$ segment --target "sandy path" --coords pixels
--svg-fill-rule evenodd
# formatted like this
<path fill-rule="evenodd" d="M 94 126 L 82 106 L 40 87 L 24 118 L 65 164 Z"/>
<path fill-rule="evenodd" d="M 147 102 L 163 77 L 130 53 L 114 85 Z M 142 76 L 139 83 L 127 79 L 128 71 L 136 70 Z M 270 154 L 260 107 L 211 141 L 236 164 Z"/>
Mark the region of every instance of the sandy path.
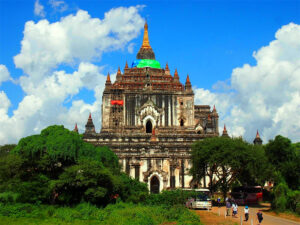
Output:
<path fill-rule="evenodd" d="M 239 218 L 234 218 L 230 216 L 229 217 L 225 217 L 225 207 L 213 207 L 213 208 L 210 212 L 206 212 L 201 210 L 196 210 L 197 214 L 203 217 L 203 223 L 206 225 L 230 224 L 232 224 L 232 220 L 240 225 L 240 221 L 241 221 L 240 217 L 242 216 L 242 220 L 245 218 L 244 217 L 243 211 L 244 207 L 242 206 L 240 207 L 238 213 L 237 217 Z M 261 224 L 262 225 L 300 225 L 300 223 L 290 220 L 270 215 L 263 213 L 264 218 Z M 256 214 L 259 209 L 267 209 L 265 208 L 251 208 L 251 206 L 249 211 L 250 213 L 249 220 L 247 221 L 242 221 L 242 224 L 245 225 L 257 225 L 258 223 L 257 219 L 256 218 Z M 214 218 L 210 222 L 209 217 Z M 251 222 L 252 219 L 252 224 Z"/>

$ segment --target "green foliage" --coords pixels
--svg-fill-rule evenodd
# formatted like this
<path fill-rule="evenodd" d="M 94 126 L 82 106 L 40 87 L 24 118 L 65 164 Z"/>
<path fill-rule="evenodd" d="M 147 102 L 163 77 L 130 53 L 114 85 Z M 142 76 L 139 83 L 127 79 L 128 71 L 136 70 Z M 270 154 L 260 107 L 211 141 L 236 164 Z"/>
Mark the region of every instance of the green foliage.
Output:
<path fill-rule="evenodd" d="M 185 191 L 180 189 L 175 189 L 177 190 L 167 190 L 163 191 L 159 194 L 150 194 L 145 203 L 145 204 L 150 205 L 161 205 L 168 206 L 181 205 L 181 206 L 185 205 L 186 202 L 189 197 L 194 197 L 197 195 L 199 195 L 199 193 L 189 191 Z"/>
<path fill-rule="evenodd" d="M 192 146 L 192 161 L 193 165 L 190 172 L 199 180 L 206 175 L 210 178 L 209 189 L 213 192 L 218 189 L 223 192 L 224 198 L 232 185 L 236 183 L 243 183 L 253 181 L 249 183 L 256 183 L 263 184 L 268 177 L 270 169 L 271 170 L 264 152 L 263 149 L 256 146 L 251 145 L 239 138 L 234 139 L 221 137 L 216 137 L 212 138 L 208 138 L 197 142 Z M 219 179 L 214 180 L 214 176 Z"/>
<path fill-rule="evenodd" d="M 300 191 L 298 190 L 294 191 L 290 189 L 289 188 L 287 184 L 283 181 L 275 186 L 273 193 L 274 197 L 272 204 L 272 208 L 276 211 L 281 212 L 288 210 L 294 211 L 300 215 Z"/>
<path fill-rule="evenodd" d="M 273 194 L 274 192 L 274 197 L 275 197 L 273 202 L 272 205 L 275 210 L 281 211 L 285 211 L 287 206 L 287 195 L 289 191 L 289 189 L 286 183 L 284 182 L 283 182 L 279 184 L 275 187 Z"/>
<path fill-rule="evenodd" d="M 138 202 L 143 200 L 147 197 L 148 193 L 146 185 L 130 178 L 126 175 L 121 173 L 117 156 L 106 147 L 96 147 L 91 144 L 84 142 L 79 134 L 68 130 L 61 126 L 51 126 L 41 131 L 41 134 L 22 138 L 14 149 L 0 158 L 0 192 L 13 192 L 19 195 L 18 201 L 25 203 L 37 203 L 66 204 L 73 205 L 83 201 L 103 206 L 116 200 L 112 196 L 118 195 L 125 201 Z"/>
<path fill-rule="evenodd" d="M 289 139 L 279 135 L 274 138 L 274 140 L 270 140 L 265 149 L 266 150 L 266 154 L 269 160 L 274 167 L 274 169 L 277 173 L 275 178 L 274 176 L 275 181 L 279 177 L 277 176 L 282 176 L 285 181 L 291 189 L 296 190 L 300 189 L 300 160 L 299 147 L 298 149 L 299 144 L 295 144 L 293 145 Z M 282 175 L 278 175 L 278 173 L 281 174 Z"/>
<path fill-rule="evenodd" d="M 120 194 L 123 201 L 128 202 L 136 203 L 143 202 L 145 201 L 149 194 L 148 187 L 147 189 L 147 184 L 143 183 L 140 182 L 135 179 L 133 179 L 127 175 L 123 173 L 120 176 L 120 180 L 122 183 L 122 190 Z"/>
<path fill-rule="evenodd" d="M 0 205 L 0 219 L 3 215 L 8 224 L 12 221 L 18 221 L 13 224 L 25 224 L 24 221 L 34 221 L 34 224 L 94 224 L 109 225 L 113 224 L 118 225 L 130 225 L 147 224 L 151 225 L 153 224 L 158 225 L 167 222 L 176 222 L 176 224 L 181 224 L 192 225 L 201 224 L 198 216 L 184 207 L 177 206 L 173 207 L 151 206 L 121 203 L 110 205 L 103 209 L 99 208 L 87 203 L 82 203 L 73 208 L 65 207 L 60 207 L 41 205 L 20 204 L 8 205 Z M 10 220 L 6 219 L 10 216 Z M 33 224 L 29 222 L 26 224 Z"/>
<path fill-rule="evenodd" d="M 19 194 L 18 193 L 10 192 L 2 192 L 4 193 L 0 193 L 0 203 L 8 204 L 11 203 L 16 203 L 17 199 L 19 198 Z"/>
<path fill-rule="evenodd" d="M 86 160 L 80 160 L 76 165 L 66 168 L 64 172 L 59 176 L 59 179 L 53 182 L 53 186 L 56 191 L 59 195 L 58 200 L 68 204 L 74 204 L 78 203 L 82 200 L 96 204 L 100 205 L 104 205 L 108 204 L 112 195 L 120 191 L 120 183 L 117 176 L 113 175 L 112 172 L 105 167 L 97 161 L 84 159 Z"/>
<path fill-rule="evenodd" d="M 16 146 L 15 144 L 9 144 L 1 146 L 0 147 L 0 158 L 9 154 L 9 152 L 13 150 Z"/>

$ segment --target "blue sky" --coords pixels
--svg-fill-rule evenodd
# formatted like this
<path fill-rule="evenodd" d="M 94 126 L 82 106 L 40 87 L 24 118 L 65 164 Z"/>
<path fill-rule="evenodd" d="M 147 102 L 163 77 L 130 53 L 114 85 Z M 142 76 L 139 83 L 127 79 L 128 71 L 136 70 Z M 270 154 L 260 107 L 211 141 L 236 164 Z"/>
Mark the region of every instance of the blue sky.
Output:
<path fill-rule="evenodd" d="M 172 74 L 177 67 L 182 83 L 189 73 L 192 84 L 198 91 L 197 101 L 202 104 L 215 104 L 221 111 L 221 118 L 232 128 L 232 132 L 236 135 L 244 135 L 250 139 L 250 132 L 254 136 L 256 128 L 266 133 L 261 135 L 266 139 L 272 138 L 275 134 L 282 133 L 289 137 L 289 129 L 280 125 L 284 121 L 278 121 L 272 117 L 268 123 L 262 122 L 265 116 L 255 121 L 255 110 L 250 121 L 257 126 L 249 126 L 249 134 L 246 123 L 232 122 L 232 116 L 236 116 L 232 110 L 237 105 L 242 109 L 249 107 L 244 105 L 242 91 L 232 83 L 233 70 L 247 64 L 252 68 L 256 68 L 257 60 L 253 56 L 254 51 L 258 52 L 263 46 L 272 47 L 269 43 L 276 39 L 274 34 L 283 27 L 291 23 L 300 25 L 300 1 L 189 1 L 143 1 L 73 1 L 39 0 L 38 4 L 43 6 L 43 14 L 33 13 L 36 1 L 22 0 L 16 1 L 0 0 L 0 63 L 8 69 L 11 79 L 0 83 L 0 91 L 3 91 L 10 102 L 10 106 L 6 108 L 8 118 L 14 118 L 14 111 L 18 110 L 20 104 L 28 94 L 20 83 L 20 76 L 29 76 L 23 68 L 17 68 L 13 57 L 21 53 L 21 42 L 24 38 L 24 29 L 25 23 L 31 20 L 36 24 L 44 18 L 52 24 L 71 14 L 75 15 L 79 9 L 87 11 L 91 18 L 98 18 L 102 20 L 107 12 L 114 8 L 142 5 L 138 10 L 139 16 L 148 21 L 150 43 L 156 55 L 156 59 L 164 66 L 167 61 Z M 129 64 L 134 60 L 142 41 L 142 28 L 138 27 L 137 35 L 115 50 L 107 49 L 101 52 L 101 57 L 95 56 L 87 61 L 101 68 L 100 74 L 115 73 L 118 67 L 124 68 L 126 59 Z M 59 103 L 68 110 L 72 105 L 72 101 L 82 100 L 87 104 L 92 105 L 96 100 L 95 89 L 87 88 L 83 85 L 77 93 L 70 94 Z M 50 71 L 63 70 L 70 74 L 78 69 L 79 61 L 75 63 L 63 62 L 56 64 Z M 30 129 L 30 122 L 22 125 L 24 132 L 19 135 L 28 135 L 39 131 L 40 127 L 35 125 L 36 129 Z M 82 121 L 77 121 L 82 130 L 86 119 L 82 117 Z M 47 115 L 44 119 L 43 114 L 38 117 L 47 125 Z M 76 121 L 68 121 L 64 124 L 68 127 Z M 290 129 L 300 132 L 300 125 Z M 268 104 L 274 104 L 270 101 L 262 103 L 268 108 Z M 133 52 L 127 49 L 129 45 L 133 46 Z M 51 118 L 48 123 L 54 123 L 55 119 Z M 275 109 L 266 114 L 277 113 Z M 63 123 L 64 119 L 59 118 L 58 122 Z M 255 92 L 250 86 L 249 92 Z M 276 120 L 277 126 L 273 125 Z M 241 93 L 235 96 L 236 92 Z M 244 120 L 248 120 L 246 115 Z M 234 101 L 227 98 L 235 99 Z"/>

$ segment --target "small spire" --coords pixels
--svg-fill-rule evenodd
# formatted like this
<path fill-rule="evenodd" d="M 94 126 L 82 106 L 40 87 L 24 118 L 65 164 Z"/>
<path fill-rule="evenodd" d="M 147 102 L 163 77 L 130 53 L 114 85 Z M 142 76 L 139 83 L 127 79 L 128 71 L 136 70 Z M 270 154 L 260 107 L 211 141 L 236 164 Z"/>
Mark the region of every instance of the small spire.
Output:
<path fill-rule="evenodd" d="M 224 124 L 224 129 L 223 130 L 222 137 L 229 137 L 226 127 L 226 124 Z"/>
<path fill-rule="evenodd" d="M 126 60 L 125 69 L 128 69 L 128 64 Z"/>
<path fill-rule="evenodd" d="M 148 26 L 147 22 L 145 22 L 144 29 L 144 34 L 143 39 L 142 48 L 146 49 L 150 49 L 151 47 L 149 42 L 148 31 Z"/>
<path fill-rule="evenodd" d="M 189 74 L 187 74 L 186 83 L 190 83 Z"/>
<path fill-rule="evenodd" d="M 263 142 L 261 138 L 260 137 L 258 130 L 257 129 L 257 133 L 255 138 L 253 142 L 255 145 L 262 145 Z"/>
<path fill-rule="evenodd" d="M 75 123 L 75 127 L 73 131 L 77 132 L 78 134 L 78 130 L 77 123 Z"/>
<path fill-rule="evenodd" d="M 257 131 L 256 138 L 260 138 L 260 136 L 258 130 Z"/>
<path fill-rule="evenodd" d="M 86 127 L 85 132 L 86 133 L 95 133 L 95 126 L 94 126 L 91 114 L 91 112 L 90 112 L 87 123 L 86 122 L 85 129 Z"/>
<path fill-rule="evenodd" d="M 216 112 L 216 108 L 214 104 L 213 111 L 214 112 Z"/>
<path fill-rule="evenodd" d="M 169 71 L 168 63 L 166 63 L 166 65 L 165 70 Z"/>
<path fill-rule="evenodd" d="M 110 79 L 110 74 L 108 72 L 107 77 L 106 83 L 107 82 L 111 82 Z"/>
<path fill-rule="evenodd" d="M 174 79 L 179 80 L 179 76 L 177 71 L 177 67 L 175 70 L 174 77 Z"/>
<path fill-rule="evenodd" d="M 118 68 L 117 75 L 121 75 L 121 71 L 119 66 Z"/>

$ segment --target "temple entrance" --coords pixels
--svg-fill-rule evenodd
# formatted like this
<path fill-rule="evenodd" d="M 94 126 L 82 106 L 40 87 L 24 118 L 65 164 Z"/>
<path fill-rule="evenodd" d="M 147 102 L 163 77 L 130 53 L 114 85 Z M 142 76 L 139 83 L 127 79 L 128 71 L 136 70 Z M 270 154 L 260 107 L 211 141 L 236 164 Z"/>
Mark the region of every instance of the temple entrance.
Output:
<path fill-rule="evenodd" d="M 158 179 L 157 176 L 153 176 L 150 182 L 150 191 L 151 193 L 158 194 L 160 189 L 160 184 Z"/>
<path fill-rule="evenodd" d="M 183 127 L 184 125 L 184 120 L 182 118 L 180 121 L 180 126 Z"/>
<path fill-rule="evenodd" d="M 148 120 L 146 124 L 146 133 L 152 133 L 152 124 L 150 120 Z"/>

